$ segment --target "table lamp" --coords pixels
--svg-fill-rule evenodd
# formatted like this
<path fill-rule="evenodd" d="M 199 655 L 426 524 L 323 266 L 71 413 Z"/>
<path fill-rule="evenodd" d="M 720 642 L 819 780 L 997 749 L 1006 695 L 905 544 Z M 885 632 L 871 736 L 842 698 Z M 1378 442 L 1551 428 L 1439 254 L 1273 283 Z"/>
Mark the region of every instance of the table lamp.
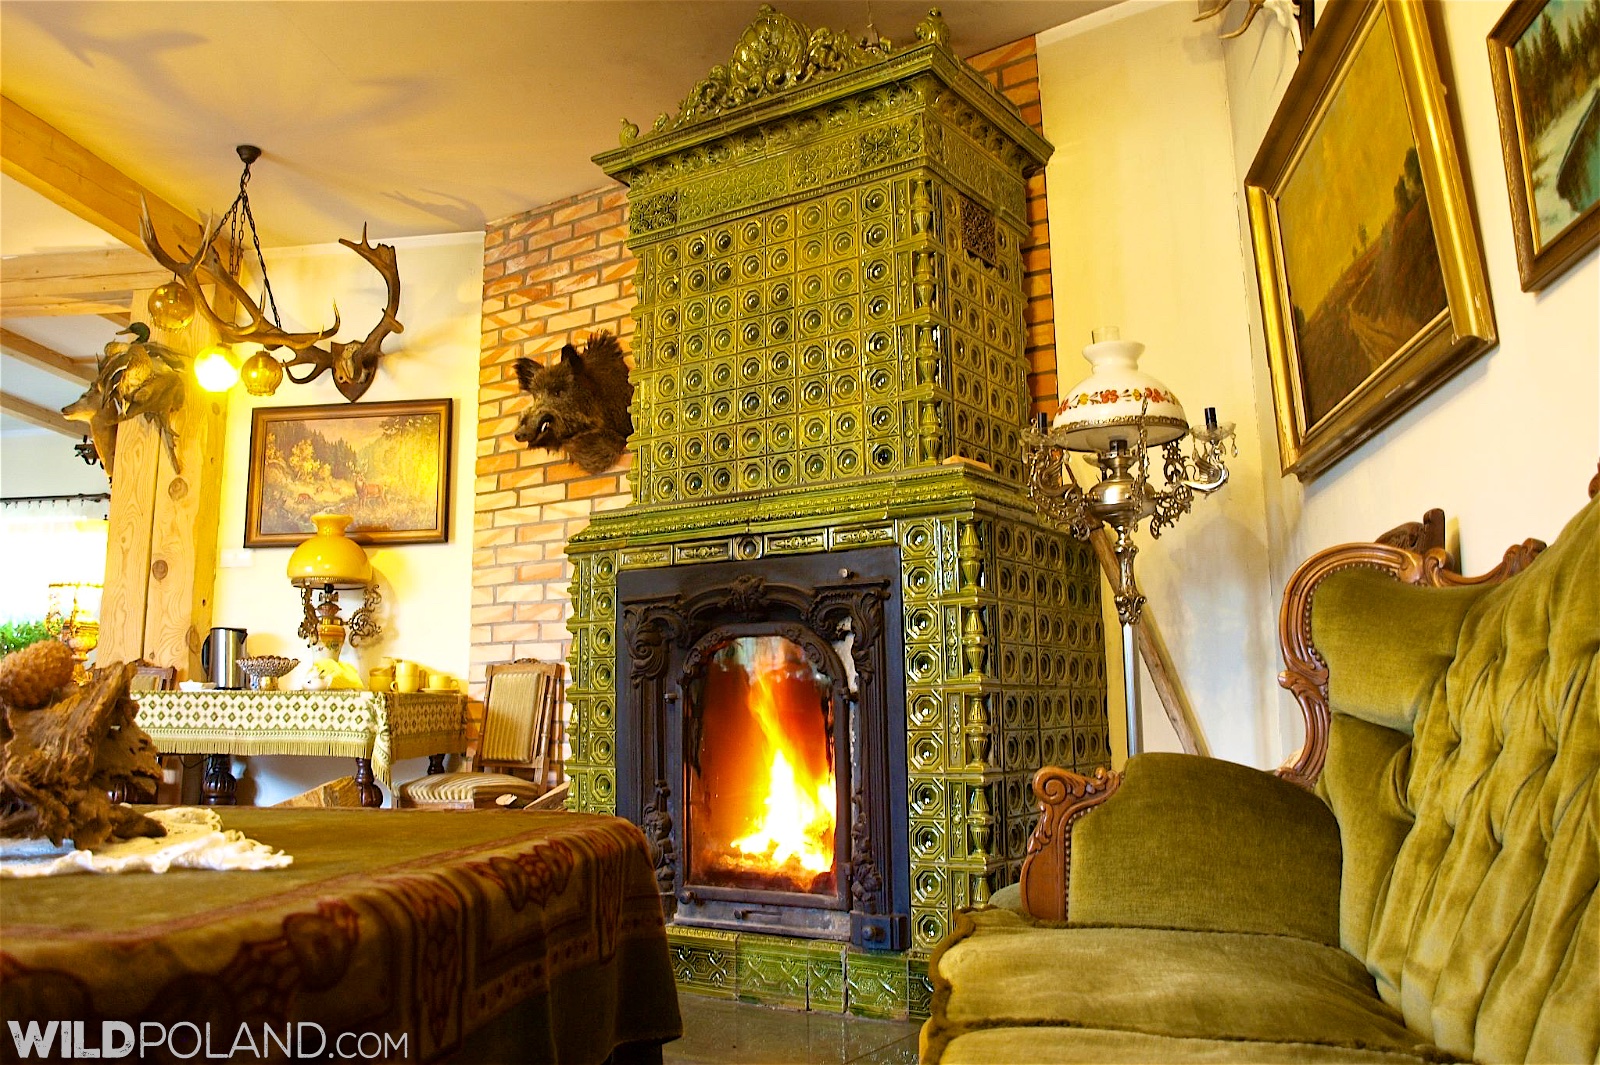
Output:
<path fill-rule="evenodd" d="M 338 659 L 347 635 L 352 646 L 357 646 L 381 636 L 382 630 L 375 617 L 381 598 L 371 565 L 363 548 L 344 534 L 352 519 L 349 515 L 317 514 L 311 517 L 317 532 L 296 547 L 288 562 L 287 573 L 291 583 L 301 589 L 303 618 L 297 634 L 312 646 L 321 645 L 331 659 Z M 340 618 L 339 590 L 364 589 L 364 603 L 346 622 Z M 319 593 L 313 606 L 313 592 Z"/>
<path fill-rule="evenodd" d="M 1148 517 L 1150 533 L 1157 538 L 1191 507 L 1194 493 L 1210 494 L 1229 479 L 1222 447 L 1234 438 L 1233 424 L 1218 425 L 1215 408 L 1206 408 L 1204 428 L 1191 428 L 1178 398 L 1163 384 L 1137 367 L 1144 345 L 1121 340 L 1118 329 L 1096 330 L 1083 354 L 1094 372 L 1063 394 L 1064 399 L 1047 429 L 1043 424 L 1023 436 L 1029 496 L 1043 515 L 1081 539 L 1088 539 L 1103 523 L 1113 531 L 1118 572 L 1112 576 L 1116 607 L 1121 625 L 1129 756 L 1142 750 L 1142 729 L 1134 632 L 1145 600 L 1136 583 L 1133 565 L 1137 550 L 1132 538 L 1140 522 Z M 1081 487 L 1068 461 L 1073 452 L 1085 454 L 1100 478 L 1088 488 Z M 1163 488 L 1157 488 L 1150 479 L 1149 448 L 1161 447 Z M 1185 435 L 1192 439 L 1191 453 L 1185 457 L 1180 446 Z"/>
<path fill-rule="evenodd" d="M 48 585 L 49 605 L 45 621 L 46 631 L 68 645 L 72 652 L 75 678 L 82 682 L 86 675 L 84 665 L 88 654 L 97 647 L 99 630 L 98 615 L 101 607 L 102 585 L 97 582 L 57 582 Z"/>

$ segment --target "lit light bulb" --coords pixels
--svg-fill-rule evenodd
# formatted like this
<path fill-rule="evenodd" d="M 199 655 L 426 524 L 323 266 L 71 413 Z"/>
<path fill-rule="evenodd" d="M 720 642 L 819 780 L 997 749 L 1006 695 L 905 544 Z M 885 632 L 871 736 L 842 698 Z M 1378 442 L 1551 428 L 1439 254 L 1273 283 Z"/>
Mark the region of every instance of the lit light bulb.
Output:
<path fill-rule="evenodd" d="M 151 292 L 147 304 L 152 323 L 156 328 L 166 331 L 175 331 L 185 328 L 193 319 L 196 308 L 192 295 L 183 284 L 174 279 L 159 286 Z"/>
<path fill-rule="evenodd" d="M 202 388 L 207 391 L 216 393 L 225 392 L 239 380 L 239 371 L 229 351 L 221 345 L 214 345 L 204 349 L 194 360 L 194 372 Z"/>

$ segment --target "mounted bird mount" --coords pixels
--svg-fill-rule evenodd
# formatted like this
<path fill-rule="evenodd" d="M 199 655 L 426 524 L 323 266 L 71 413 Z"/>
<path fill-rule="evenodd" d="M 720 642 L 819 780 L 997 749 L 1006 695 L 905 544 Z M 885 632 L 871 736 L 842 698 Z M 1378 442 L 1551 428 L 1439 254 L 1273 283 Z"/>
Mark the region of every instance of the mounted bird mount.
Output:
<path fill-rule="evenodd" d="M 154 232 L 147 207 L 142 200 L 141 237 L 148 253 L 186 289 L 203 316 L 216 330 L 221 341 L 228 344 L 254 343 L 269 352 L 287 347 L 294 355 L 282 366 L 292 382 L 303 385 L 330 371 L 339 392 L 353 403 L 365 393 L 375 375 L 384 339 L 405 329 L 397 317 L 401 289 L 394 246 L 369 243 L 365 225 L 360 243 L 341 238 L 338 242 L 356 252 L 379 272 L 386 282 L 387 300 L 380 320 L 362 341 L 323 343 L 338 332 L 341 320 L 335 303 L 333 324 L 325 329 L 290 333 L 281 326 L 248 199 L 249 168 L 261 153 L 255 146 L 243 145 L 236 150 L 245 165 L 238 196 L 218 224 L 208 218 L 198 248 L 191 254 L 172 255 L 161 245 Z M 245 227 L 252 240 L 264 291 L 260 302 L 252 298 L 239 281 Z M 239 325 L 232 315 L 220 315 L 201 289 L 212 284 L 245 311 L 248 321 Z M 225 264 L 216 246 L 222 228 L 229 227 L 229 261 Z M 296 368 L 309 368 L 297 375 Z"/>

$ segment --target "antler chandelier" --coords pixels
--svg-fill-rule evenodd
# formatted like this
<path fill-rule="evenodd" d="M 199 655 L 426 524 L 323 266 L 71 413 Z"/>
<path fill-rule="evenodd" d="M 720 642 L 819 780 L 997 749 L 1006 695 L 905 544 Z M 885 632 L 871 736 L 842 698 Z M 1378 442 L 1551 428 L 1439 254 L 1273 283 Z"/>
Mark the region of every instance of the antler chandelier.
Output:
<path fill-rule="evenodd" d="M 261 248 L 248 192 L 252 165 L 261 155 L 260 147 L 241 144 L 235 149 L 244 166 L 237 195 L 218 223 L 208 217 L 198 248 L 190 255 L 173 256 L 157 241 L 146 204 L 141 216 L 141 239 L 156 262 L 174 274 L 174 280 L 155 289 L 149 301 L 152 322 L 162 329 L 183 329 L 197 308 L 225 344 L 256 344 L 262 348 L 239 371 L 253 395 L 271 394 L 285 374 L 296 384 L 305 384 L 330 371 L 340 393 L 353 403 L 363 395 L 374 378 L 384 339 L 404 330 L 397 316 L 401 288 L 393 245 L 369 245 L 365 226 L 360 243 L 341 238 L 339 242 L 371 264 L 386 281 L 387 301 L 381 318 L 364 339 L 353 342 L 327 342 L 341 327 L 336 303 L 333 324 L 325 329 L 293 333 L 283 329 Z M 248 234 L 263 288 L 260 300 L 253 299 L 238 280 Z M 220 314 L 201 289 L 211 284 L 244 311 L 249 321 L 240 326 L 231 314 Z M 220 233 L 227 233 L 227 262 L 223 260 L 216 247 Z M 283 363 L 270 353 L 286 347 L 293 355 Z"/>

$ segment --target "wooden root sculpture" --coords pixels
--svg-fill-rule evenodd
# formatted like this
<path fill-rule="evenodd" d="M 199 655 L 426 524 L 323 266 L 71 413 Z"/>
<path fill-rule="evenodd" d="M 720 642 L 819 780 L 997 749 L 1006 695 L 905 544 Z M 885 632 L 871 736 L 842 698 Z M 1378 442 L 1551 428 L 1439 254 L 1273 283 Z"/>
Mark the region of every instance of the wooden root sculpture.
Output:
<path fill-rule="evenodd" d="M 134 323 L 116 335 L 133 335 L 133 342 L 113 341 L 106 345 L 93 384 L 75 401 L 61 410 L 68 419 L 86 422 L 93 446 L 110 480 L 112 476 L 119 423 L 142 415 L 156 426 L 175 472 L 182 472 L 176 449 L 177 430 L 174 420 L 186 400 L 185 376 L 191 360 L 174 349 L 150 340 L 150 329 L 143 323 Z"/>
<path fill-rule="evenodd" d="M 84 685 L 73 684 L 71 651 L 57 641 L 47 640 L 8 655 L 0 666 L 0 837 L 48 838 L 58 845 L 69 838 L 78 849 L 93 849 L 109 840 L 165 835 L 162 826 L 127 806 L 112 803 L 108 793 L 144 794 L 153 793 L 160 771 L 152 740 L 135 724 L 137 704 L 129 698 L 129 683 L 137 667 L 133 664 L 116 664 L 92 670 Z"/>

